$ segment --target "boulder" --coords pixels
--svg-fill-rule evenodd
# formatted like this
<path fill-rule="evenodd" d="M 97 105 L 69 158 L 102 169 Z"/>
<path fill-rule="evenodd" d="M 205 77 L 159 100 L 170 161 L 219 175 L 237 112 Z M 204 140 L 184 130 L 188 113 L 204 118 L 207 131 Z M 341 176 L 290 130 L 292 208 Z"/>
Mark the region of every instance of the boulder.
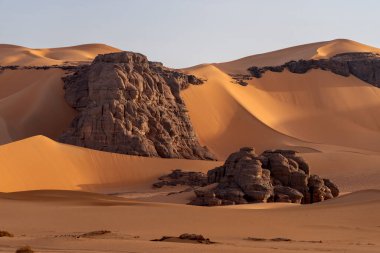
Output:
<path fill-rule="evenodd" d="M 329 179 L 325 179 L 325 178 L 323 179 L 325 186 L 327 186 L 329 188 L 333 197 L 338 197 L 340 192 L 339 191 L 339 190 L 336 184 L 335 184 Z"/>
<path fill-rule="evenodd" d="M 159 178 L 160 181 L 153 184 L 153 187 L 158 188 L 160 188 L 166 185 L 167 186 L 185 185 L 194 187 L 197 186 L 202 187 L 207 185 L 208 184 L 208 180 L 207 175 L 201 172 L 191 172 L 183 171 L 179 169 L 175 169 L 177 170 L 173 170 L 170 174 L 163 176 Z"/>
<path fill-rule="evenodd" d="M 189 204 L 191 205 L 204 206 L 218 206 L 222 205 L 222 200 L 216 197 L 215 193 L 212 191 L 195 190 L 194 192 L 196 196 L 196 198 L 192 200 Z"/>
<path fill-rule="evenodd" d="M 301 203 L 303 197 L 304 197 L 302 193 L 290 187 L 282 186 L 275 186 L 274 189 L 274 201 L 277 202 L 282 202 L 297 203 Z"/>
<path fill-rule="evenodd" d="M 240 204 L 264 202 L 285 202 L 306 204 L 323 201 L 338 196 L 339 192 L 338 188 L 329 179 L 323 179 L 316 175 L 309 175 L 310 169 L 306 161 L 293 150 L 268 150 L 257 156 L 253 148 L 244 147 L 237 152 L 231 154 L 223 165 L 209 171 L 207 174 L 209 184 L 216 183 L 216 187 L 206 193 L 196 193 L 197 197 L 190 204 L 207 205 L 219 205 Z"/>

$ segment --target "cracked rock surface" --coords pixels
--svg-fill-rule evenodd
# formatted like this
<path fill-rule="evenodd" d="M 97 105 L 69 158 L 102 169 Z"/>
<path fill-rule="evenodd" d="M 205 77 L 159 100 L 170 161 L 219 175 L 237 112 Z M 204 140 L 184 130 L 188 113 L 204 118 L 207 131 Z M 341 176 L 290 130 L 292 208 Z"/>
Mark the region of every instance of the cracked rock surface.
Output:
<path fill-rule="evenodd" d="M 156 62 L 151 62 L 142 54 L 130 52 L 121 52 L 109 54 L 98 55 L 91 64 L 80 69 L 72 75 L 64 77 L 65 100 L 75 109 L 79 112 L 68 130 L 60 136 L 59 141 L 70 144 L 106 151 L 133 155 L 154 156 L 169 158 L 203 159 L 214 160 L 214 156 L 204 147 L 200 146 L 191 124 L 185 105 L 180 95 L 180 90 L 186 88 L 192 84 L 199 85 L 203 82 L 194 76 L 171 70 Z"/>

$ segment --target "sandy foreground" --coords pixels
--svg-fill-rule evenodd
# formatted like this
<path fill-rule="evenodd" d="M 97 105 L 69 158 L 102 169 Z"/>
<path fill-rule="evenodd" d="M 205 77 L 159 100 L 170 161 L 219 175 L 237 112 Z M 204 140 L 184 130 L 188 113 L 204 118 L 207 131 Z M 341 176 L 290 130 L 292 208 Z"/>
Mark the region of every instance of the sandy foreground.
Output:
<path fill-rule="evenodd" d="M 348 40 L 325 41 L 248 57 L 227 63 L 200 65 L 184 70 L 208 80 L 203 85 L 190 87 L 182 92 L 194 128 L 202 145 L 206 145 L 221 161 L 200 161 L 177 159 L 147 158 L 102 152 L 59 143 L 54 141 L 70 123 L 77 113 L 65 103 L 62 78 L 66 73 L 60 69 L 40 70 L 6 70 L 0 73 L 0 144 L 0 193 L 0 220 L 0 229 L 14 233 L 14 238 L 0 237 L 0 252 L 13 252 L 20 246 L 29 245 L 38 252 L 326 252 L 380 252 L 380 127 L 380 90 L 354 77 L 341 77 L 326 71 L 313 70 L 301 75 L 289 73 L 267 73 L 260 79 L 252 79 L 246 87 L 233 83 L 229 73 L 245 73 L 249 66 L 277 65 L 293 59 L 318 59 L 345 52 L 380 52 L 379 49 Z M 339 198 L 321 203 L 303 206 L 283 203 L 259 204 L 209 208 L 184 205 L 194 196 L 192 192 L 182 192 L 187 187 L 165 187 L 157 191 L 150 187 L 159 177 L 175 169 L 205 172 L 222 164 L 228 155 L 243 146 L 254 146 L 258 153 L 270 148 L 288 148 L 298 150 L 311 166 L 311 172 L 332 179 L 344 193 Z M 106 53 L 119 50 L 102 44 L 91 44 L 73 47 L 50 49 L 33 49 L 9 45 L 0 45 L 0 65 L 45 65 L 77 63 L 92 60 L 98 53 Z M 150 242 L 163 236 L 177 236 L 183 233 L 199 233 L 218 243 L 207 245 L 172 242 Z M 83 238 L 78 235 L 99 230 L 110 230 L 110 234 Z M 270 241 L 274 238 L 284 238 L 292 241 Z M 247 237 L 267 239 L 266 241 L 248 240 Z"/>
<path fill-rule="evenodd" d="M 288 206 L 269 209 L 251 209 L 247 206 L 230 208 L 212 208 L 170 204 L 136 202 L 114 197 L 80 192 L 50 191 L 25 192 L 0 195 L 0 220 L 3 228 L 15 234 L 15 238 L 0 238 L 0 251 L 11 252 L 21 245 L 30 245 L 39 252 L 212 252 L 379 252 L 380 219 L 377 211 L 380 207 L 380 190 L 368 190 L 344 196 L 328 202 L 306 206 Z M 218 243 L 209 245 L 168 242 L 155 242 L 149 241 L 165 235 L 177 236 L 185 232 L 200 233 Z M 75 238 L 79 234 L 103 229 L 110 230 L 111 234 L 89 238 Z M 287 238 L 293 240 L 288 242 L 258 241 L 247 240 L 248 237 L 261 238 Z"/>

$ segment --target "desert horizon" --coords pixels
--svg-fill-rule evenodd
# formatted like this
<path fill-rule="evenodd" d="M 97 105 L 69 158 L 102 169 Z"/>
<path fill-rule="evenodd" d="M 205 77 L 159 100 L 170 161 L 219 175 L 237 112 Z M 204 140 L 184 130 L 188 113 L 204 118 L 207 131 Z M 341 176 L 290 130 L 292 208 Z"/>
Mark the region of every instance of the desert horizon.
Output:
<path fill-rule="evenodd" d="M 168 50 L 160 35 L 154 40 L 137 42 L 130 37 L 131 45 L 120 47 L 120 40 L 110 43 L 91 37 L 92 31 L 81 30 L 85 39 L 74 29 L 67 34 L 80 36 L 82 43 L 69 43 L 67 39 L 52 44 L 51 48 L 34 46 L 49 44 L 52 38 L 45 37 L 45 44 L 36 39 L 16 39 L 6 29 L 0 45 L 0 252 L 195 252 L 378 252 L 380 248 L 380 94 L 380 48 L 337 31 L 335 39 L 312 40 L 308 43 L 289 43 L 288 37 L 267 46 L 276 50 L 265 50 L 265 37 L 259 46 L 247 48 L 245 42 L 233 43 L 236 55 L 232 56 L 229 41 L 218 40 L 226 49 L 212 48 L 212 33 L 220 34 L 219 27 L 213 32 L 206 21 L 205 27 L 190 31 L 194 34 L 211 34 L 201 39 L 210 51 L 205 62 L 197 42 L 187 44 L 189 51 L 179 55 L 175 46 Z M 181 4 L 166 2 L 166 7 L 213 10 L 210 5 L 222 12 L 225 8 L 234 6 L 243 11 L 243 0 L 238 5 L 225 2 L 215 5 L 210 1 Z M 115 6 L 133 6 L 137 9 L 148 7 L 129 0 L 128 4 L 115 1 Z M 15 8 L 20 5 L 0 0 L 0 7 Z M 132 22 L 137 27 L 125 29 L 133 33 L 145 29 Z M 233 20 L 233 24 L 242 25 L 236 31 L 248 26 L 241 20 Z M 205 20 L 220 17 L 218 13 L 211 13 Z M 181 31 L 172 38 L 183 42 Z M 95 1 L 94 6 L 108 7 L 101 1 Z M 167 19 L 154 21 L 166 27 Z M 305 30 L 299 34 L 310 40 Z M 137 50 L 137 45 L 145 46 L 146 50 Z M 61 10 L 51 9 L 58 17 Z M 58 6 L 46 4 L 46 10 Z M 113 17 L 105 23 L 115 24 Z M 239 57 L 246 51 L 255 53 Z M 161 60 L 157 58 L 159 54 L 167 55 Z M 99 30 L 111 32 L 100 25 Z M 86 20 L 76 15 L 74 20 Z M 73 27 L 69 21 L 64 27 Z M 200 21 L 192 20 L 194 26 Z"/>

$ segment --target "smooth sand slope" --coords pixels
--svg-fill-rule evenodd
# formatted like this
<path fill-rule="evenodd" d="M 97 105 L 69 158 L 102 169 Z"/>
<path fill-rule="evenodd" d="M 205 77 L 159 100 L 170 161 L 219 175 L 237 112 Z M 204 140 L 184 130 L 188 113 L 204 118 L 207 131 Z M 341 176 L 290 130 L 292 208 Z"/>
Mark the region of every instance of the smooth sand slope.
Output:
<path fill-rule="evenodd" d="M 267 72 L 262 78 L 250 80 L 248 86 L 244 87 L 233 83 L 229 75 L 222 71 L 229 66 L 236 68 L 236 72 L 246 70 L 248 58 L 218 65 L 203 65 L 186 70 L 207 80 L 206 84 L 199 86 L 193 86 L 183 92 L 183 96 L 186 102 L 194 126 L 202 143 L 208 146 L 222 159 L 240 146 L 252 144 L 261 152 L 263 149 L 288 146 L 303 147 L 305 151 L 333 149 L 337 150 L 364 150 L 364 152 L 380 152 L 380 117 L 377 112 L 380 108 L 380 90 L 352 76 L 346 78 L 327 71 L 317 70 L 312 70 L 305 74 L 294 74 L 287 71 L 280 73 Z M 355 42 L 343 40 L 312 44 L 278 51 L 266 54 L 267 59 L 274 58 L 280 60 L 284 57 L 295 54 L 302 58 L 310 58 L 309 54 L 315 51 L 322 52 L 326 55 L 335 55 L 343 50 L 348 52 L 374 49 Z M 256 56 L 252 56 L 250 64 L 254 64 Z"/>
<path fill-rule="evenodd" d="M 117 154 L 99 151 L 58 143 L 43 136 L 37 136 L 31 138 L 1 146 L 0 147 L 0 192 L 6 192 L 41 189 L 52 189 L 81 190 L 99 192 L 111 192 L 126 191 L 131 189 L 150 188 L 152 183 L 156 181 L 158 177 L 164 174 L 170 173 L 170 171 L 177 168 L 187 170 L 206 171 L 215 167 L 221 164 L 221 162 L 173 159 L 150 158 Z"/>
<path fill-rule="evenodd" d="M 51 138 L 56 138 L 69 126 L 76 113 L 66 102 L 64 98 L 63 82 L 61 79 L 65 72 L 57 68 L 48 70 L 6 70 L 0 73 L 0 144 L 2 144 L 36 135 L 42 134 Z"/>
<path fill-rule="evenodd" d="M 119 49 L 103 44 L 89 44 L 67 47 L 54 48 L 36 49 L 13 45 L 4 44 L 0 44 L 0 66 L 14 65 L 23 66 L 33 66 L 54 65 L 58 65 L 76 63 L 92 61 L 98 54 L 102 54 L 121 51 Z"/>
<path fill-rule="evenodd" d="M 210 148 L 219 158 L 224 159 L 230 153 L 242 146 L 253 145 L 261 152 L 269 148 L 298 146 L 300 150 L 324 150 L 320 143 L 338 147 L 333 148 L 343 150 L 358 149 L 366 151 L 380 152 L 380 115 L 376 112 L 380 111 L 380 90 L 354 77 L 345 78 L 322 70 L 314 70 L 302 75 L 287 72 L 279 73 L 266 73 L 262 79 L 252 79 L 246 87 L 231 83 L 230 77 L 212 65 L 208 65 L 190 72 L 208 79 L 203 86 L 193 86 L 183 92 L 183 96 L 188 107 L 192 122 L 202 143 Z"/>
<path fill-rule="evenodd" d="M 136 202 L 114 197 L 86 193 L 58 191 L 26 192 L 7 194 L 0 194 L 0 216 L 1 228 L 15 234 L 14 238 L 0 238 L 0 252 L 13 252 L 22 245 L 29 245 L 38 252 L 192 252 L 378 252 L 380 248 L 380 216 L 374 210 L 380 210 L 380 191 L 367 190 L 322 203 L 304 206 L 294 205 L 276 209 L 270 209 L 210 208 L 180 205 Z M 218 243 L 210 245 L 184 243 L 153 242 L 149 240 L 160 238 L 165 235 L 177 236 L 183 233 L 200 233 Z M 76 238 L 78 235 L 97 230 L 110 230 L 111 234 L 86 238 Z M 245 240 L 249 237 L 270 239 L 279 237 L 293 240 L 289 242 L 279 242 L 271 241 L 265 242 Z"/>
<path fill-rule="evenodd" d="M 93 150 L 59 143 L 43 136 L 38 136 L 0 146 L 0 192 L 9 192 L 31 190 L 48 189 L 80 190 L 104 193 L 123 193 L 123 196 L 162 202 L 187 203 L 192 194 L 177 195 L 169 197 L 161 197 L 170 191 L 177 192 L 186 188 L 165 188 L 162 194 L 155 190 L 151 189 L 151 185 L 156 182 L 159 176 L 170 173 L 172 169 L 181 169 L 191 171 L 207 171 L 221 165 L 223 162 L 189 160 L 179 159 L 150 158 L 117 154 Z M 380 156 L 376 154 L 364 154 L 348 152 L 322 152 L 302 154 L 311 165 L 313 173 L 332 179 L 337 183 L 343 192 L 351 192 L 366 189 L 380 189 Z"/>
<path fill-rule="evenodd" d="M 249 56 L 236 60 L 228 62 L 213 64 L 226 73 L 231 74 L 247 74 L 247 68 L 254 66 L 274 66 L 281 65 L 289 61 L 304 59 L 304 60 L 328 58 L 340 53 L 361 52 L 369 52 L 380 53 L 380 49 L 350 40 L 344 39 L 335 39 L 337 40 L 313 43 L 287 48 L 266 53 Z"/>

